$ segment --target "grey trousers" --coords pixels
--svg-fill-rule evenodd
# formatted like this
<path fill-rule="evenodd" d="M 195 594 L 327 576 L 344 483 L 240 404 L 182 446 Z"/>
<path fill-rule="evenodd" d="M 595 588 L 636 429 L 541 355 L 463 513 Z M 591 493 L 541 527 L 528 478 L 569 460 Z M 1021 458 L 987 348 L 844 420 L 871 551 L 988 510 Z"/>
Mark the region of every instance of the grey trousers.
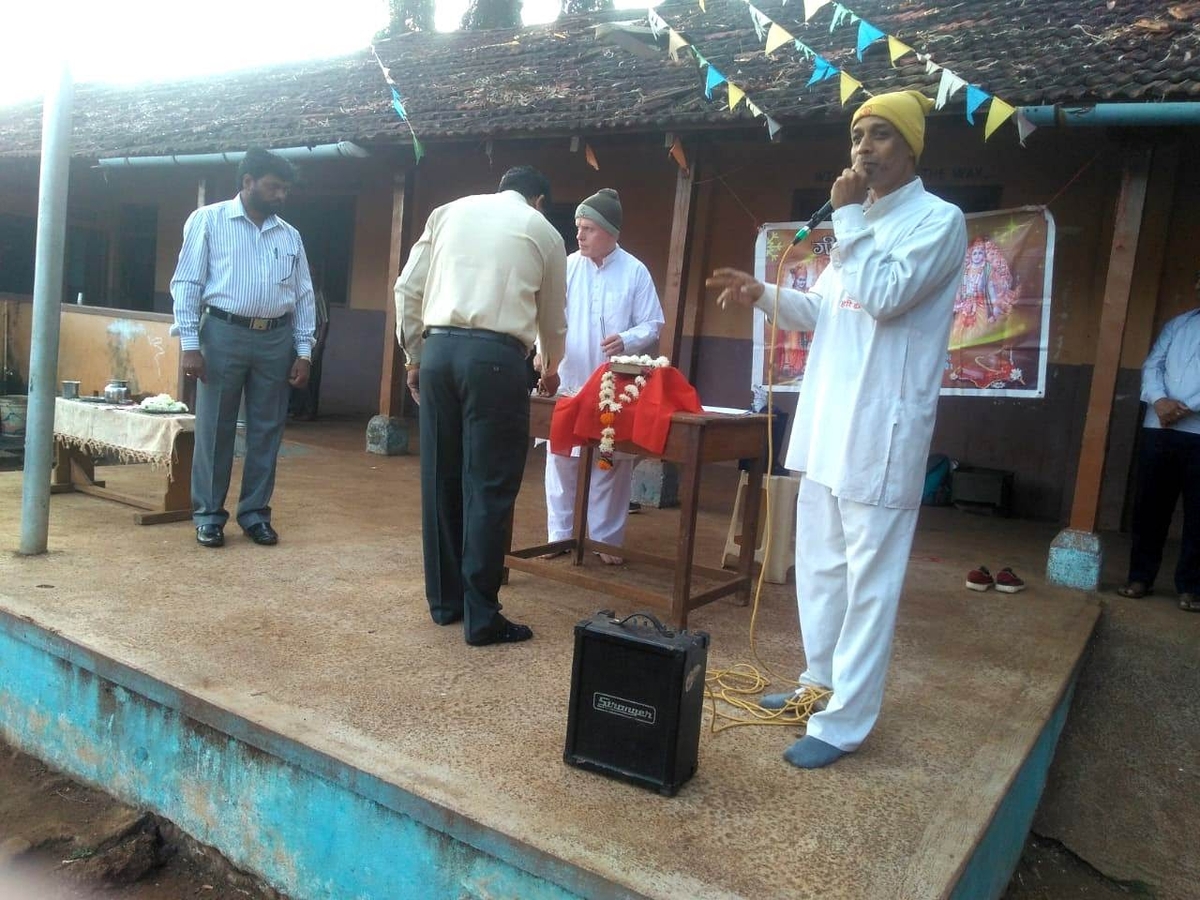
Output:
<path fill-rule="evenodd" d="M 193 516 L 195 525 L 224 524 L 230 516 L 224 505 L 230 484 L 239 409 L 244 391 L 246 415 L 246 452 L 236 521 L 243 529 L 271 519 L 270 501 L 274 486 L 277 457 L 285 426 L 290 387 L 287 381 L 293 358 L 293 331 L 289 324 L 267 331 L 257 331 L 204 315 L 199 328 L 200 350 L 205 359 L 206 381 L 197 384 L 194 458 L 191 481 Z"/>

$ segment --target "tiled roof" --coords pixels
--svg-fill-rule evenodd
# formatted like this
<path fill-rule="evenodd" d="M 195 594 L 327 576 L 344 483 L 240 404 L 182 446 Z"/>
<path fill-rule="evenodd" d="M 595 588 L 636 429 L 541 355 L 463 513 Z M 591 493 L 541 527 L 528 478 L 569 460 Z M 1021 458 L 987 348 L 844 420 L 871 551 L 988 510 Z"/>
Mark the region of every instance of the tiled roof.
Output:
<path fill-rule="evenodd" d="M 703 94 L 703 76 L 688 58 L 670 62 L 664 37 L 641 53 L 596 38 L 595 22 L 631 21 L 645 27 L 646 16 L 628 10 L 512 31 L 407 34 L 380 43 L 376 48 L 400 87 L 411 120 L 421 140 L 744 126 L 752 121 L 744 106 L 732 114 L 724 108 L 725 87 L 718 87 L 711 102 Z M 1200 0 L 968 0 L 929 4 L 914 0 L 857 0 L 844 4 L 866 20 L 983 89 L 1015 105 L 1200 100 Z M 76 90 L 74 155 L 88 157 L 201 153 L 257 146 L 281 147 L 355 141 L 365 145 L 409 142 L 409 129 L 394 113 L 382 74 L 368 52 L 334 59 L 303 62 L 194 80 L 121 87 L 81 86 Z M 706 12 L 693 0 L 666 0 L 656 12 L 784 127 L 809 118 L 841 114 L 837 78 L 806 88 L 813 65 L 789 43 L 767 58 L 743 0 L 706 0 Z M 755 6 L 791 34 L 877 92 L 905 85 L 935 94 L 938 80 L 911 53 L 892 66 L 883 40 L 856 59 L 856 23 L 830 28 L 835 5 L 829 4 L 803 25 L 803 0 L 764 0 Z M 0 156 L 35 156 L 39 153 L 40 103 L 0 109 Z M 961 93 L 948 109 L 962 113 Z"/>

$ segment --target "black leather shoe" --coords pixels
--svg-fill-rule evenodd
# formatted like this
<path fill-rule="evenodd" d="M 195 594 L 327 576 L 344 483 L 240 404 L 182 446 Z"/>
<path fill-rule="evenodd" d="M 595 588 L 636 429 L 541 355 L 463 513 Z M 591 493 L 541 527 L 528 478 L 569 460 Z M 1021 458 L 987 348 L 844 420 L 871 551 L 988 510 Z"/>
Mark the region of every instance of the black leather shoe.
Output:
<path fill-rule="evenodd" d="M 251 540 L 257 544 L 267 546 L 277 544 L 279 537 L 277 533 L 268 522 L 260 522 L 245 528 L 245 533 Z"/>
<path fill-rule="evenodd" d="M 206 547 L 216 548 L 224 546 L 224 540 L 223 527 L 218 524 L 204 524 L 196 527 L 196 539 L 199 544 Z"/>
<path fill-rule="evenodd" d="M 527 626 L 511 622 L 506 619 L 501 619 L 502 623 L 498 630 L 488 637 L 477 639 L 467 639 L 468 644 L 474 646 L 483 646 L 502 643 L 511 643 L 527 641 L 533 637 L 533 630 Z"/>

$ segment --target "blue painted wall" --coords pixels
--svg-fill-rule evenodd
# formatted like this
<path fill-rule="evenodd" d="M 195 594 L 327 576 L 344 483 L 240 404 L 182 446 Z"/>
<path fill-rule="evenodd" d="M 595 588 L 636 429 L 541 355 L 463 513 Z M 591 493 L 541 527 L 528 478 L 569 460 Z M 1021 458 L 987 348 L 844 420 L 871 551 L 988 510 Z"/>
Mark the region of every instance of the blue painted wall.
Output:
<path fill-rule="evenodd" d="M 297 900 L 433 900 L 471 898 L 527 900 L 567 900 L 578 897 L 632 898 L 638 896 L 476 825 L 331 758 L 237 718 L 204 702 L 0 611 L 0 734 L 13 745 L 134 805 L 153 810 Z"/>

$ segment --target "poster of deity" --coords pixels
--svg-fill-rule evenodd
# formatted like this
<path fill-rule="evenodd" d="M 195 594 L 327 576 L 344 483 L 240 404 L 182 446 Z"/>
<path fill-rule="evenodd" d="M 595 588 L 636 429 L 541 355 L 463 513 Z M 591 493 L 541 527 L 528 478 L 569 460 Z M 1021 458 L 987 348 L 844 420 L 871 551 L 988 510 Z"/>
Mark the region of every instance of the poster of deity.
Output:
<path fill-rule="evenodd" d="M 960 273 L 952 311 L 953 319 L 942 382 L 942 394 L 960 396 L 1002 396 L 1032 398 L 1044 396 L 1048 353 L 1054 235 L 1054 222 L 1049 212 L 1039 206 L 967 215 L 968 247 Z M 787 254 L 791 241 L 803 223 L 790 222 L 764 225 L 756 243 L 755 276 L 764 283 L 802 290 L 810 289 L 829 262 L 835 242 L 831 225 L 826 222 Z M 764 313 L 755 311 L 752 387 L 770 384 L 774 390 L 798 392 L 804 373 L 812 333 L 774 329 Z M 779 266 L 786 252 L 782 275 Z"/>

